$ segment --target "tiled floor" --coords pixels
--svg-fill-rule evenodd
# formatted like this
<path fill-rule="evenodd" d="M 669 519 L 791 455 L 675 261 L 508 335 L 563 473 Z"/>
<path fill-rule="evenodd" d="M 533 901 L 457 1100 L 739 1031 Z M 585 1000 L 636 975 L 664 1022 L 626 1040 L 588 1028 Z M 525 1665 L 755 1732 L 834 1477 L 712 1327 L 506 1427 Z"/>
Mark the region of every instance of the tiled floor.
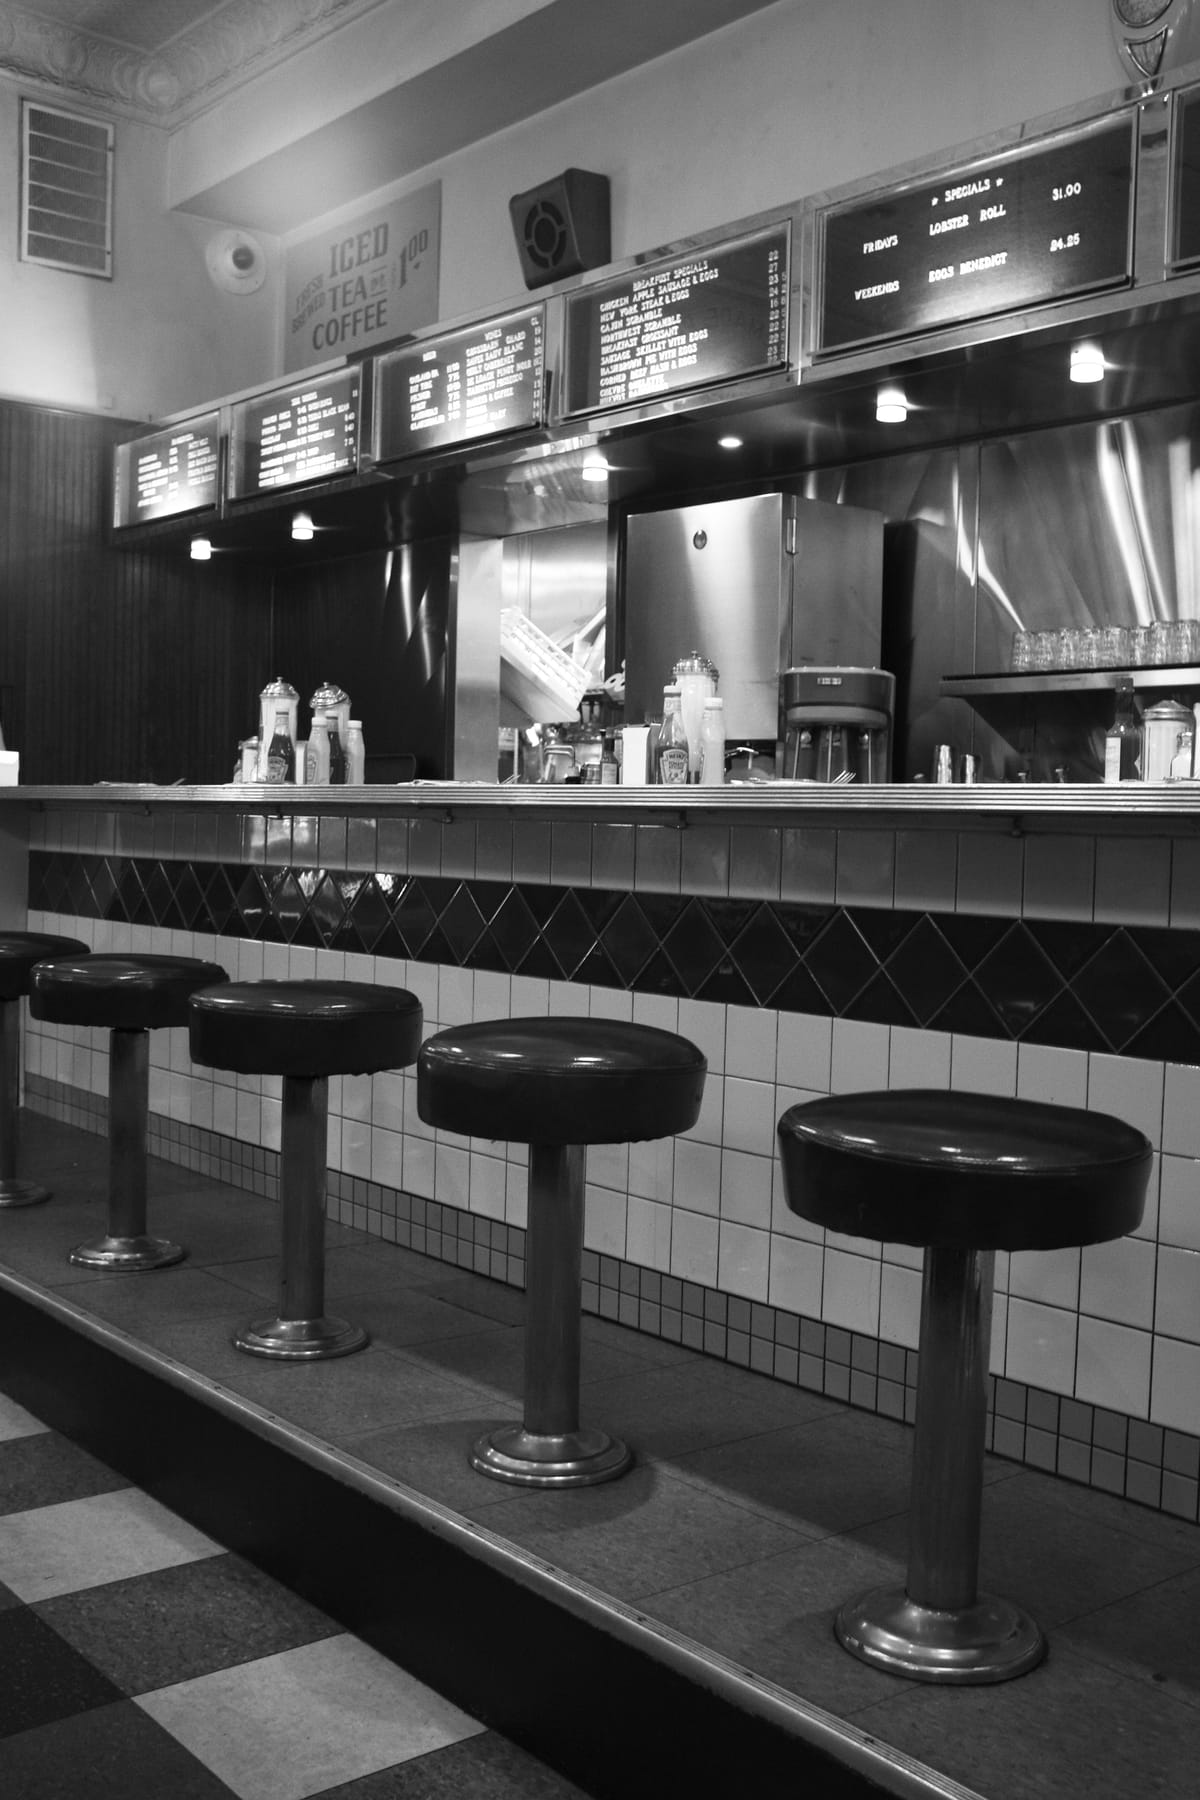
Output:
<path fill-rule="evenodd" d="M 465 1449 L 484 1426 L 513 1415 L 520 1383 L 521 1297 L 510 1289 L 333 1225 L 327 1234 L 330 1307 L 367 1325 L 373 1342 L 362 1355 L 310 1367 L 262 1364 L 231 1349 L 230 1329 L 274 1300 L 275 1207 L 162 1163 L 152 1164 L 152 1224 L 190 1245 L 187 1264 L 148 1276 L 97 1276 L 64 1261 L 71 1243 L 97 1229 L 104 1182 L 101 1140 L 35 1118 L 26 1133 L 25 1159 L 56 1187 L 50 1205 L 0 1215 L 0 1283 L 6 1269 L 371 1470 L 560 1570 L 584 1598 L 598 1596 L 768 1693 L 800 1710 L 820 1708 L 927 1766 L 929 1793 L 1100 1800 L 1193 1793 L 1200 1752 L 1200 1529 L 990 1456 L 985 1490 L 983 1584 L 1028 1606 L 1050 1632 L 1051 1653 L 1040 1669 L 1003 1687 L 951 1690 L 911 1684 L 856 1663 L 835 1645 L 830 1624 L 838 1601 L 903 1573 L 910 1435 L 906 1428 L 591 1317 L 585 1322 L 583 1422 L 603 1423 L 635 1445 L 639 1466 L 622 1482 L 569 1493 L 513 1491 L 471 1472 Z M 364 1656 L 406 1720 L 414 1717 L 404 1678 L 286 1595 L 271 1623 L 253 1572 L 141 1500 L 117 1494 L 115 1479 L 54 1437 L 41 1437 L 26 1476 L 10 1458 L 15 1496 L 7 1530 L 48 1533 L 61 1516 L 63 1557 L 81 1507 L 99 1534 L 82 1570 L 58 1576 L 54 1556 L 29 1558 L 14 1631 L 59 1633 L 81 1655 L 51 1686 L 97 1697 L 59 1705 L 57 1725 L 34 1717 L 9 1746 L 52 1732 L 97 1744 L 83 1753 L 99 1769 L 122 1720 L 192 1772 L 173 1794 L 309 1792 L 314 1788 L 241 1787 L 220 1760 L 244 1720 L 281 1721 L 325 1645 L 323 1705 L 368 1692 L 354 1658 Z M 411 1773 L 504 1754 L 477 1726 L 432 1701 L 405 1730 L 447 1735 L 372 1741 L 384 1774 L 322 1769 L 320 1784 L 365 1797 L 442 1791 L 403 1784 Z M 159 1665 L 137 1583 L 161 1584 L 163 1608 L 181 1604 L 201 1620 L 246 1615 L 251 1676 L 230 1676 L 227 1644 Z M 158 1545 L 153 1575 L 124 1566 L 117 1517 L 140 1503 L 139 1537 Z M 508 1793 L 473 1774 L 446 1793 Z M 0 1531 L 0 1582 L 12 1565 Z"/>
<path fill-rule="evenodd" d="M 213 1800 L 292 1800 L 315 1795 L 351 1800 L 435 1800 L 452 1795 L 479 1795 L 494 1800 L 567 1800 L 581 1791 L 472 1719 L 283 1587 L 215 1543 L 0 1393 L 0 1791 L 16 1800 Z"/>

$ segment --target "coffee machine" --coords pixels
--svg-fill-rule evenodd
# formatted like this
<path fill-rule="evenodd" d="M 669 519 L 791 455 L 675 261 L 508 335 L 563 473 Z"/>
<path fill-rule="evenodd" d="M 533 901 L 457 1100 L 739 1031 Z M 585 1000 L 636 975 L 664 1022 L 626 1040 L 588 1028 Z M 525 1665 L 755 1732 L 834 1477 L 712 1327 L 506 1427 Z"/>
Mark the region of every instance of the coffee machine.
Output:
<path fill-rule="evenodd" d="M 785 779 L 806 779 L 821 782 L 886 782 L 891 780 L 891 741 L 895 691 L 895 675 L 877 668 L 808 665 L 784 669 L 779 680 L 779 739 L 782 761 L 777 773 Z"/>

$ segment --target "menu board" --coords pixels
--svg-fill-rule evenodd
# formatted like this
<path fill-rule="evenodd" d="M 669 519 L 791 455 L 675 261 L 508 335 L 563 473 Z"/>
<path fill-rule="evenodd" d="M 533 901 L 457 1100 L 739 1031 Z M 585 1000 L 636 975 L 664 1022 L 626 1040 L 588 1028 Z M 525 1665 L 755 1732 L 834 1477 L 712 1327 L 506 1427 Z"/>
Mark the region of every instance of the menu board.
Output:
<path fill-rule="evenodd" d="M 312 378 L 295 386 L 241 404 L 234 411 L 231 438 L 231 495 L 240 498 L 358 471 L 362 376 L 357 366 Z"/>
<path fill-rule="evenodd" d="M 1102 127 L 1060 136 L 929 182 L 827 210 L 820 219 L 822 257 L 817 352 L 830 352 L 1129 282 L 1131 276 L 1134 122 L 1129 113 Z"/>
<path fill-rule="evenodd" d="M 786 223 L 743 239 L 707 248 L 667 262 L 646 265 L 619 281 L 575 291 L 566 300 L 565 412 L 572 415 L 618 408 L 674 392 L 733 379 L 780 366 L 787 361 L 789 233 Z"/>
<path fill-rule="evenodd" d="M 377 360 L 378 460 L 388 461 L 541 425 L 545 382 L 544 309 L 540 304 L 465 330 L 383 354 Z"/>
<path fill-rule="evenodd" d="M 1178 265 L 1200 259 L 1200 89 L 1193 89 L 1177 97 L 1173 150 L 1174 166 L 1171 263 Z"/>
<path fill-rule="evenodd" d="M 116 447 L 113 521 L 116 527 L 123 528 L 181 514 L 216 508 L 219 495 L 219 414 L 214 411 Z"/>

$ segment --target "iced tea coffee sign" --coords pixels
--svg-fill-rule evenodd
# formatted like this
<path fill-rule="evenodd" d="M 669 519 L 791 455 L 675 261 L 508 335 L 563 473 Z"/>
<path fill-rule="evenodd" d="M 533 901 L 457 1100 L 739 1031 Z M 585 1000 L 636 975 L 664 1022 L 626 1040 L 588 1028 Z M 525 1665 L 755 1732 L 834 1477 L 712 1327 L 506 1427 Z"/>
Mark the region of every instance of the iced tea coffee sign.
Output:
<path fill-rule="evenodd" d="M 438 315 L 440 244 L 440 183 L 433 183 L 417 192 L 335 226 L 288 248 L 286 256 L 285 370 L 291 373 L 407 335 L 435 321 Z"/>
<path fill-rule="evenodd" d="M 897 189 L 825 210 L 819 218 L 820 272 L 816 354 L 838 351 L 1128 283 L 1132 272 L 1132 210 L 1134 186 L 1134 118 L 1129 112 L 1101 125 L 1054 137 L 918 185 Z"/>

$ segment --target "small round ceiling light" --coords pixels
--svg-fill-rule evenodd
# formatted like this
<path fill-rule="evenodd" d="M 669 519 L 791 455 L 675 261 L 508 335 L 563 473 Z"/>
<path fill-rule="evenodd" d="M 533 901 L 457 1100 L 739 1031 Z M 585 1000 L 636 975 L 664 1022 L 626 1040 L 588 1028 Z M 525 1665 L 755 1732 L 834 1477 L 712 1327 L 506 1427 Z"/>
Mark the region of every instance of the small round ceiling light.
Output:
<path fill-rule="evenodd" d="M 293 517 L 291 527 L 291 536 L 293 541 L 302 542 L 312 541 L 314 534 L 314 526 L 311 516 L 305 512 L 299 511 Z"/>
<path fill-rule="evenodd" d="M 744 441 L 741 437 L 733 434 L 725 434 L 718 439 L 718 446 L 727 451 L 734 451 L 743 447 Z"/>
<path fill-rule="evenodd" d="M 909 409 L 906 395 L 901 387 L 893 385 L 880 388 L 877 394 L 875 414 L 877 422 L 885 424 L 901 424 L 906 421 Z"/>
<path fill-rule="evenodd" d="M 1098 345 L 1090 343 L 1082 343 L 1072 347 L 1070 354 L 1070 380 L 1079 383 L 1095 383 L 1104 379 L 1107 366 L 1102 352 Z"/>
<path fill-rule="evenodd" d="M 211 541 L 206 537 L 198 536 L 191 539 L 189 552 L 191 560 L 202 561 L 210 560 L 212 556 L 212 548 Z"/>
<path fill-rule="evenodd" d="M 610 472 L 610 466 L 603 456 L 594 455 L 588 457 L 584 462 L 581 469 L 581 477 L 585 482 L 594 483 L 601 483 L 606 482 Z"/>

